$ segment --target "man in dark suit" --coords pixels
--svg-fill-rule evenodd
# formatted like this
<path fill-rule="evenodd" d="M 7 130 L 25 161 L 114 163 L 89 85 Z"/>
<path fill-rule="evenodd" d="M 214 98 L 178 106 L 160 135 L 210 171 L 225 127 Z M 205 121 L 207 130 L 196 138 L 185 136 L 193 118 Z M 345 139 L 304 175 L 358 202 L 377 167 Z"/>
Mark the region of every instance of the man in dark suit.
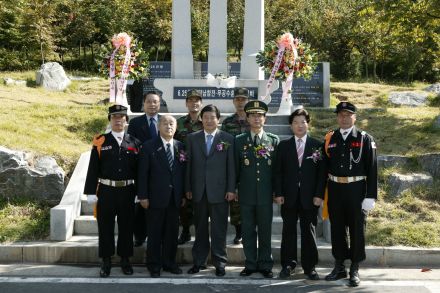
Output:
<path fill-rule="evenodd" d="M 127 132 L 131 135 L 135 137 L 143 143 L 151 139 L 158 137 L 158 123 L 160 115 L 158 114 L 160 107 L 160 97 L 158 92 L 154 91 L 150 91 L 144 94 L 143 106 L 145 114 L 132 119 L 129 124 Z M 141 246 L 147 237 L 147 219 L 146 210 L 141 207 L 139 203 L 136 203 L 135 210 L 134 239 L 135 237 L 134 246 Z"/>
<path fill-rule="evenodd" d="M 177 266 L 176 261 L 177 244 L 179 225 L 179 209 L 182 204 L 184 192 L 184 175 L 186 158 L 183 143 L 173 139 L 174 134 L 176 130 L 176 119 L 170 115 L 165 115 L 160 118 L 159 124 L 160 136 L 144 143 L 140 154 L 138 171 L 138 197 L 143 208 L 148 209 L 148 230 L 149 232 L 147 244 L 147 266 L 152 277 L 159 277 L 161 268 L 174 274 L 181 274 L 182 270 Z"/>
<path fill-rule="evenodd" d="M 109 277 L 111 270 L 111 257 L 115 252 L 115 240 L 114 235 L 115 217 L 117 217 L 118 228 L 117 253 L 121 258 L 121 267 L 124 274 L 129 275 L 134 274 L 129 259 L 133 254 L 133 242 L 134 200 L 136 192 L 134 183 L 136 178 L 138 153 L 140 143 L 135 137 L 123 133 L 128 119 L 127 108 L 121 105 L 114 105 L 109 108 L 109 118 L 112 132 L 94 137 L 84 190 L 89 203 L 97 202 L 96 206 L 99 240 L 99 255 L 103 260 L 100 272 L 100 277 Z"/>
<path fill-rule="evenodd" d="M 318 259 L 318 253 L 316 241 L 315 227 L 317 223 L 317 212 L 324 196 L 325 180 L 325 166 L 323 162 L 323 151 L 321 142 L 313 138 L 307 133 L 310 117 L 306 109 L 297 109 L 289 116 L 289 123 L 294 134 L 290 139 L 280 142 L 277 151 L 274 179 L 275 185 L 275 201 L 281 205 L 281 213 L 283 220 L 283 224 L 281 248 L 281 261 L 282 269 L 280 273 L 280 278 L 286 278 L 291 276 L 297 263 L 297 221 L 299 216 L 301 232 L 301 264 L 306 275 L 312 280 L 318 280 L 319 277 L 315 269 Z"/>
<path fill-rule="evenodd" d="M 235 184 L 234 147 L 234 136 L 217 129 L 220 113 L 217 107 L 213 105 L 207 105 L 201 111 L 203 130 L 187 135 L 187 150 L 188 158 L 185 187 L 186 191 L 186 197 L 193 200 L 194 208 L 195 240 L 192 251 L 194 265 L 187 273 L 192 274 L 198 273 L 201 269 L 206 268 L 206 261 L 211 247 L 211 257 L 213 264 L 216 268 L 216 276 L 225 276 L 225 266 L 227 261 L 226 246 L 226 237 L 228 221 L 228 202 L 235 199 Z M 211 230 L 209 235 L 209 217 L 211 221 Z M 209 239 L 211 235 L 211 246 Z"/>

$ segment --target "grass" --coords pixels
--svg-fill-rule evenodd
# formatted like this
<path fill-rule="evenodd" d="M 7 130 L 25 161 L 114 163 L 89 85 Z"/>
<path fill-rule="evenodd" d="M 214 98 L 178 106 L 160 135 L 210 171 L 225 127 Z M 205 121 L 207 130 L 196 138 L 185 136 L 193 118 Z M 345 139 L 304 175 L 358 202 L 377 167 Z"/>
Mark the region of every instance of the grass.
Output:
<path fill-rule="evenodd" d="M 43 203 L 35 203 L 34 200 L 28 199 L 19 199 L 15 198 L 10 200 L 0 197 L 0 243 L 6 243 L 16 241 L 22 241 L 43 240 L 48 239 L 50 223 L 50 205 Z"/>
<path fill-rule="evenodd" d="M 90 143 L 94 134 L 102 132 L 107 124 L 106 114 L 107 106 L 99 103 L 107 97 L 108 81 L 103 79 L 86 81 L 75 81 L 63 92 L 51 92 L 35 86 L 35 77 L 33 72 L 0 72 L 0 137 L 1 144 L 9 148 L 33 152 L 37 155 L 53 155 L 69 176 L 72 171 L 81 153 L 90 149 Z M 331 82 L 331 106 L 333 107 L 341 100 L 353 101 L 360 109 L 357 116 L 357 125 L 374 136 L 377 142 L 379 154 L 391 154 L 411 156 L 431 152 L 440 152 L 440 130 L 433 127 L 434 120 L 440 113 L 438 97 L 429 97 L 431 106 L 414 108 L 404 107 L 389 107 L 386 98 L 390 91 L 422 90 L 428 84 L 418 83 L 409 86 L 363 83 Z M 431 247 L 440 247 L 440 182 L 436 180 L 434 186 L 414 188 L 397 198 L 389 197 L 387 179 L 391 173 L 406 173 L 421 170 L 415 163 L 403 168 L 385 169 L 380 171 L 380 195 L 376 207 L 369 216 L 367 226 L 367 242 L 371 245 L 401 245 Z M 47 239 L 49 232 L 49 204 L 17 199 L 10 201 L 0 198 L 0 242 L 42 239 Z M 330 129 L 336 128 L 335 114 L 329 109 L 311 109 L 311 131 L 314 136 L 321 137 Z M 4 86 L 1 81 L 3 77 L 28 80 L 28 86 Z M 84 75 L 78 72 L 71 75 Z"/>

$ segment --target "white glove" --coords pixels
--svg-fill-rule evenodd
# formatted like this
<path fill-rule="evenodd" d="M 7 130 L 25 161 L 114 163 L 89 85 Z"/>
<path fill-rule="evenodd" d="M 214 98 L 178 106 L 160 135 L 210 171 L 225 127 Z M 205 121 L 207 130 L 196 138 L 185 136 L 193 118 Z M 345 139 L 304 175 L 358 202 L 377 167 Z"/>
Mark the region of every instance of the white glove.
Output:
<path fill-rule="evenodd" d="M 375 199 L 371 198 L 365 198 L 362 203 L 362 209 L 366 211 L 369 211 L 373 209 L 375 205 Z"/>
<path fill-rule="evenodd" d="M 139 200 L 137 195 L 136 194 L 134 202 L 135 204 L 140 202 L 140 200 Z"/>
<path fill-rule="evenodd" d="M 98 197 L 94 194 L 90 195 L 87 195 L 87 203 L 90 204 L 96 203 L 98 201 Z"/>

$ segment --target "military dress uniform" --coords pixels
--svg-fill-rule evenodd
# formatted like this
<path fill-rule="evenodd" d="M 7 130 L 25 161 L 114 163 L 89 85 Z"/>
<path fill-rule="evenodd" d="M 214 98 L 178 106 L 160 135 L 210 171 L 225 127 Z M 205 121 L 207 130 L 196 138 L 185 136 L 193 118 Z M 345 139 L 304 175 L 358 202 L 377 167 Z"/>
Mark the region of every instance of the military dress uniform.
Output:
<path fill-rule="evenodd" d="M 344 141 L 340 128 L 328 133 L 326 139 L 324 157 L 327 165 L 328 177 L 328 209 L 331 227 L 332 254 L 336 261 L 335 270 L 325 279 L 330 280 L 346 276 L 344 260 L 349 258 L 352 263 L 350 274 L 358 272 L 358 263 L 365 260 L 365 227 L 366 215 L 362 209 L 362 203 L 365 198 L 377 199 L 377 168 L 376 145 L 372 136 L 354 126 L 350 133 L 345 133 L 346 137 Z M 343 102 L 337 105 L 336 112 L 345 110 L 355 113 L 355 106 L 347 102 Z M 350 238 L 347 242 L 347 226 Z"/>
<path fill-rule="evenodd" d="M 240 119 L 238 114 L 234 113 L 224 119 L 222 123 L 221 130 L 225 131 L 234 136 L 244 133 L 245 131 L 249 131 L 250 127 L 248 121 L 245 119 Z M 230 221 L 231 225 L 235 226 L 236 232 L 236 236 L 234 239 L 234 244 L 240 244 L 241 234 L 240 207 L 238 201 L 230 201 Z M 241 96 L 248 98 L 248 89 L 243 88 L 239 88 L 234 91 L 234 97 Z"/>
<path fill-rule="evenodd" d="M 242 236 L 243 248 L 246 259 L 245 262 L 245 269 L 241 272 L 240 276 L 247 276 L 255 272 L 260 271 L 266 277 L 272 277 L 273 258 L 271 252 L 271 234 L 273 211 L 273 203 L 272 170 L 275 157 L 275 150 L 279 142 L 279 138 L 275 135 L 263 131 L 261 138 L 255 138 L 256 134 L 247 131 L 237 136 L 235 140 L 235 152 L 238 188 L 238 194 L 241 213 Z M 263 113 L 267 112 L 267 107 L 263 102 L 255 101 L 251 101 L 246 106 L 246 112 L 250 113 L 254 112 Z M 265 110 L 262 112 L 256 112 L 261 109 Z M 258 104 L 254 108 L 254 103 Z"/>
<path fill-rule="evenodd" d="M 137 161 L 140 143 L 135 137 L 125 133 L 119 145 L 112 133 L 107 133 L 94 138 L 94 145 L 91 152 L 87 175 L 85 184 L 84 193 L 90 195 L 96 194 L 98 198 L 96 207 L 99 239 L 99 256 L 109 265 L 110 258 L 115 252 L 115 242 L 114 235 L 115 217 L 117 217 L 118 227 L 117 254 L 121 257 L 121 261 L 126 260 L 133 255 L 134 200 L 136 195 L 135 180 L 137 173 Z M 125 108 L 125 115 L 127 108 L 119 105 L 110 107 L 110 114 L 119 113 L 117 109 Z M 106 275 L 101 272 L 101 277 Z"/>
<path fill-rule="evenodd" d="M 186 138 L 188 134 L 201 130 L 203 127 L 200 117 L 195 121 L 192 121 L 189 113 L 177 119 L 177 125 L 175 134 L 174 139 L 178 140 L 186 144 Z M 179 238 L 178 244 L 183 244 L 188 241 L 189 241 L 191 236 L 189 231 L 190 227 L 193 223 L 193 205 L 192 200 L 187 199 L 184 206 L 180 210 L 180 222 L 182 226 L 182 233 Z M 201 95 L 197 90 L 192 90 L 187 93 L 187 98 L 195 96 L 201 99 Z"/>

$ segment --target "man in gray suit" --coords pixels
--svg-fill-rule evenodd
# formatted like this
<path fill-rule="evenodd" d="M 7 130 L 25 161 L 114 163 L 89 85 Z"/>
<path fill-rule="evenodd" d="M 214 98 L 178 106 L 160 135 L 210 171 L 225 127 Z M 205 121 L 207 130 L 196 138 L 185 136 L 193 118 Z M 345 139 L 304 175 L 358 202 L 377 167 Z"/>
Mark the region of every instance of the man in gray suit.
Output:
<path fill-rule="evenodd" d="M 194 208 L 195 240 L 192 251 L 194 265 L 187 273 L 194 274 L 206 268 L 206 262 L 210 248 L 212 262 L 216 269 L 216 276 L 224 276 L 227 259 L 226 248 L 226 237 L 228 221 L 228 213 L 229 201 L 235 200 L 235 170 L 233 146 L 235 137 L 227 133 L 217 129 L 220 113 L 217 107 L 213 105 L 207 105 L 201 111 L 203 130 L 189 134 L 187 138 L 187 153 L 188 157 L 186 177 L 186 197 L 193 200 Z M 209 239 L 209 217 L 211 221 L 211 246 Z"/>

